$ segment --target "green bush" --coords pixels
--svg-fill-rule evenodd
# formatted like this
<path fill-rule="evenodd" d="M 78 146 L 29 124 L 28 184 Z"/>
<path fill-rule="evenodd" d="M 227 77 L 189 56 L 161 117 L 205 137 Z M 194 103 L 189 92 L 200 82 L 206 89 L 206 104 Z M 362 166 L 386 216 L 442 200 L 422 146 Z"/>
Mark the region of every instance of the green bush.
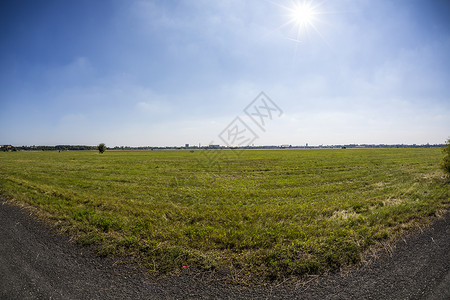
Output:
<path fill-rule="evenodd" d="M 104 153 L 106 149 L 106 145 L 104 143 L 100 143 L 98 146 L 98 150 L 100 154 Z"/>

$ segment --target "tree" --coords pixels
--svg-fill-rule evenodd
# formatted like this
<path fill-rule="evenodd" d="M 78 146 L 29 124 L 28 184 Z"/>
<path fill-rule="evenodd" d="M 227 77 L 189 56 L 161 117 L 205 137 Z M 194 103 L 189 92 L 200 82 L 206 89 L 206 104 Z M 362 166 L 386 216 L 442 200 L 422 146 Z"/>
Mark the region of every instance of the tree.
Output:
<path fill-rule="evenodd" d="M 98 150 L 100 154 L 104 153 L 106 149 L 106 145 L 104 143 L 100 143 L 97 148 L 98 148 Z"/>
<path fill-rule="evenodd" d="M 445 172 L 446 171 L 449 175 L 450 173 L 450 138 L 446 141 L 446 145 L 443 149 L 444 156 L 442 166 Z"/>

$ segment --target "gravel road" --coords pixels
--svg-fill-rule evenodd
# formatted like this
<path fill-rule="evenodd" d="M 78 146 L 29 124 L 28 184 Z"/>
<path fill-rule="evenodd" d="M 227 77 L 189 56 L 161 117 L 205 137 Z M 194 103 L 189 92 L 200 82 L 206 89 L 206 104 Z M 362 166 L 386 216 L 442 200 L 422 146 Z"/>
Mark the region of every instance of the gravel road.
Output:
<path fill-rule="evenodd" d="M 372 262 L 355 269 L 345 274 L 337 273 L 322 276 L 303 284 L 287 284 L 247 287 L 228 284 L 223 281 L 214 280 L 212 274 L 187 271 L 175 276 L 158 279 L 150 278 L 144 270 L 133 264 L 125 264 L 115 259 L 96 257 L 90 249 L 81 247 L 70 241 L 68 237 L 56 234 L 47 226 L 38 220 L 25 209 L 7 204 L 0 199 L 0 299 L 450 299 L 450 213 L 446 214 L 443 218 L 437 220 L 427 229 L 413 233 L 397 243 L 392 255 L 385 254 Z"/>

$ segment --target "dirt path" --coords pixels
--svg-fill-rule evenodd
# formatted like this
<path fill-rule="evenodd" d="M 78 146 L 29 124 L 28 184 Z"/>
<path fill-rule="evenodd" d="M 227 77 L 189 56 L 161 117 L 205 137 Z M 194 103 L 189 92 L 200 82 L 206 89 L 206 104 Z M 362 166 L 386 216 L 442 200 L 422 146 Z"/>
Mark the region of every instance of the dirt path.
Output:
<path fill-rule="evenodd" d="M 372 263 L 354 270 L 347 275 L 333 274 L 323 276 L 307 284 L 295 286 L 291 285 L 245 287 L 228 285 L 220 281 L 210 280 L 211 275 L 186 272 L 176 276 L 155 280 L 147 276 L 142 269 L 130 264 L 121 264 L 111 258 L 98 258 L 88 249 L 77 246 L 66 237 L 55 234 L 46 226 L 28 214 L 26 210 L 5 204 L 0 200 L 0 299 L 450 299 L 450 214 L 436 221 L 423 232 L 412 234 L 398 243 L 392 255 L 385 255 Z"/>

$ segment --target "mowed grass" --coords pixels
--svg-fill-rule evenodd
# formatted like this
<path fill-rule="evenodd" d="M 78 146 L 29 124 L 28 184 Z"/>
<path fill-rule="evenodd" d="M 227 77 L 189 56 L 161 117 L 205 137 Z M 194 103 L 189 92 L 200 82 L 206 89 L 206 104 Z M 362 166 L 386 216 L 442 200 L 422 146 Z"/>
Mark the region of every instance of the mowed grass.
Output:
<path fill-rule="evenodd" d="M 32 152 L 0 153 L 0 193 L 5 197 L 36 207 L 46 219 L 57 225 L 61 230 L 74 236 L 79 243 L 95 245 L 101 255 L 124 255 L 137 260 L 158 274 L 175 272 L 183 268 L 226 270 L 244 277 L 273 279 L 319 273 L 360 262 L 363 252 L 388 241 L 402 232 L 429 220 L 448 207 L 450 202 L 448 181 L 439 167 L 442 156 L 441 149 L 330 149 L 324 150 L 245 150 L 238 157 L 231 151 L 209 151 L 210 155 L 205 155 L 205 150 L 187 151 L 109 151 L 101 155 L 95 152 Z M 220 166 L 208 164 L 212 154 L 217 155 Z"/>

